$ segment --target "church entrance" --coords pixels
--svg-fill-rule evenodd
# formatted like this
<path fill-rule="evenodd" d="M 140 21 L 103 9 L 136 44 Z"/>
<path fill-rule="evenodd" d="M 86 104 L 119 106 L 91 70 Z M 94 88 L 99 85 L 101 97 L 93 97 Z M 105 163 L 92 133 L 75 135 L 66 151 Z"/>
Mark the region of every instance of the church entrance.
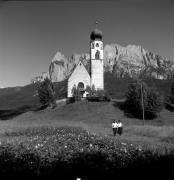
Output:
<path fill-rule="evenodd" d="M 79 82 L 77 88 L 78 86 L 78 88 L 80 92 L 80 98 L 82 98 L 84 93 L 85 93 L 84 84 L 83 82 Z"/>

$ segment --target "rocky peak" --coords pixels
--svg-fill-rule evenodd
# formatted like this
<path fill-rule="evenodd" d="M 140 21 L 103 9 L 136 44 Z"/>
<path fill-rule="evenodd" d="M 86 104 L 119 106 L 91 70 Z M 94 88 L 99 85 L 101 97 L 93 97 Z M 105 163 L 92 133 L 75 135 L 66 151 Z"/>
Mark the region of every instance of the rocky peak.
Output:
<path fill-rule="evenodd" d="M 145 76 L 163 79 L 169 78 L 173 76 L 174 68 L 174 63 L 166 58 L 155 54 L 146 50 L 141 46 L 132 45 L 128 45 L 125 47 L 113 43 L 111 44 L 106 44 L 104 48 L 104 70 L 111 72 L 118 77 L 123 77 L 127 76 L 131 77 L 138 76 Z M 67 58 L 60 52 L 57 52 L 53 59 L 52 59 L 51 63 L 49 67 L 49 73 L 50 77 L 53 82 L 58 82 L 63 80 L 67 78 L 71 73 L 73 69 L 78 63 L 81 60 L 88 69 L 90 68 L 90 55 L 86 53 L 80 54 L 76 54 L 74 53 L 71 57 Z"/>

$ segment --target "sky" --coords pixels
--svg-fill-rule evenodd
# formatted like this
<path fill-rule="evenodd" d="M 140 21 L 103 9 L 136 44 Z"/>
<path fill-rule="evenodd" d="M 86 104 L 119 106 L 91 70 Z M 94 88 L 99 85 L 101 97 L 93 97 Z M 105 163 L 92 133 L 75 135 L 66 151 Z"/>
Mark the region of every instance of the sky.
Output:
<path fill-rule="evenodd" d="M 74 53 L 89 53 L 90 32 L 95 28 L 95 21 L 98 20 L 98 27 L 103 33 L 103 43 L 106 44 L 116 43 L 122 46 L 126 46 L 129 44 L 139 45 L 150 51 L 163 56 L 174 61 L 174 0 L 95 0 L 85 0 L 55 1 L 1 1 L 0 4 L 0 87 L 24 86 L 30 83 L 33 78 L 42 74 L 42 72 L 47 72 L 50 63 L 58 50 L 67 57 L 71 56 Z"/>

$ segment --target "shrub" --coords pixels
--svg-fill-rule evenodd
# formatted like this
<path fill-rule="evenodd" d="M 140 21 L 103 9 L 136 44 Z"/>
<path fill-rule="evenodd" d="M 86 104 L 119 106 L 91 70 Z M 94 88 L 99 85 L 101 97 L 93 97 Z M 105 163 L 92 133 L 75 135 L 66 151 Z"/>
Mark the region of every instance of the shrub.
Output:
<path fill-rule="evenodd" d="M 94 85 L 92 85 L 92 88 L 89 86 L 86 87 L 86 92 L 88 92 L 88 95 L 87 100 L 92 101 L 110 101 L 110 97 L 107 93 L 106 91 L 102 90 L 96 90 Z"/>
<path fill-rule="evenodd" d="M 46 78 L 43 82 L 38 82 L 37 92 L 38 92 L 39 99 L 42 105 L 45 106 L 45 105 L 48 106 L 50 105 L 51 106 L 54 108 L 56 106 L 55 95 L 54 87 L 50 79 Z"/>
<path fill-rule="evenodd" d="M 111 99 L 107 92 L 103 90 L 97 90 L 97 96 L 98 96 L 100 101 L 110 101 Z"/>
<path fill-rule="evenodd" d="M 173 82 L 171 86 L 171 103 L 174 104 L 174 79 Z"/>
<path fill-rule="evenodd" d="M 97 96 L 97 92 L 94 85 L 91 86 L 93 87 L 87 86 L 85 91 L 88 93 L 88 97 L 96 97 Z"/>
<path fill-rule="evenodd" d="M 79 88 L 78 88 L 74 85 L 72 89 L 72 95 L 76 102 L 77 101 L 81 99 L 81 94 Z"/>
<path fill-rule="evenodd" d="M 163 108 L 164 104 L 164 99 L 162 95 L 154 89 L 152 88 L 150 88 L 149 92 L 148 90 L 147 99 L 147 105 L 145 107 L 145 111 L 148 116 L 149 113 L 149 115 L 153 114 L 155 115 L 160 112 Z"/>
<path fill-rule="evenodd" d="M 142 117 L 143 106 L 144 104 L 144 108 L 145 118 L 149 118 L 156 117 L 158 112 L 159 113 L 162 110 L 163 106 L 163 98 L 155 89 L 151 88 L 148 87 L 146 83 L 138 81 L 135 81 L 128 86 L 128 90 L 126 94 L 126 98 L 125 107 L 134 115 L 138 117 Z M 143 105 L 142 102 L 142 97 L 143 99 Z"/>
<path fill-rule="evenodd" d="M 75 97 L 71 97 L 67 98 L 66 104 L 67 103 L 68 104 L 76 102 L 75 101 Z"/>

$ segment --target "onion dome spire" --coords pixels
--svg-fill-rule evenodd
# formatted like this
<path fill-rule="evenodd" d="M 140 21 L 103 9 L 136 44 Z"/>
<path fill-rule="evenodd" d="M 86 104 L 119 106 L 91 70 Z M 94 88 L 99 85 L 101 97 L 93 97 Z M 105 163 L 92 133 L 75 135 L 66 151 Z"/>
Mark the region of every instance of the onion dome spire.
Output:
<path fill-rule="evenodd" d="M 102 40 L 102 31 L 97 28 L 98 21 L 96 21 L 95 24 L 96 27 L 95 28 L 91 33 L 90 35 L 90 39 L 93 40 Z"/>

